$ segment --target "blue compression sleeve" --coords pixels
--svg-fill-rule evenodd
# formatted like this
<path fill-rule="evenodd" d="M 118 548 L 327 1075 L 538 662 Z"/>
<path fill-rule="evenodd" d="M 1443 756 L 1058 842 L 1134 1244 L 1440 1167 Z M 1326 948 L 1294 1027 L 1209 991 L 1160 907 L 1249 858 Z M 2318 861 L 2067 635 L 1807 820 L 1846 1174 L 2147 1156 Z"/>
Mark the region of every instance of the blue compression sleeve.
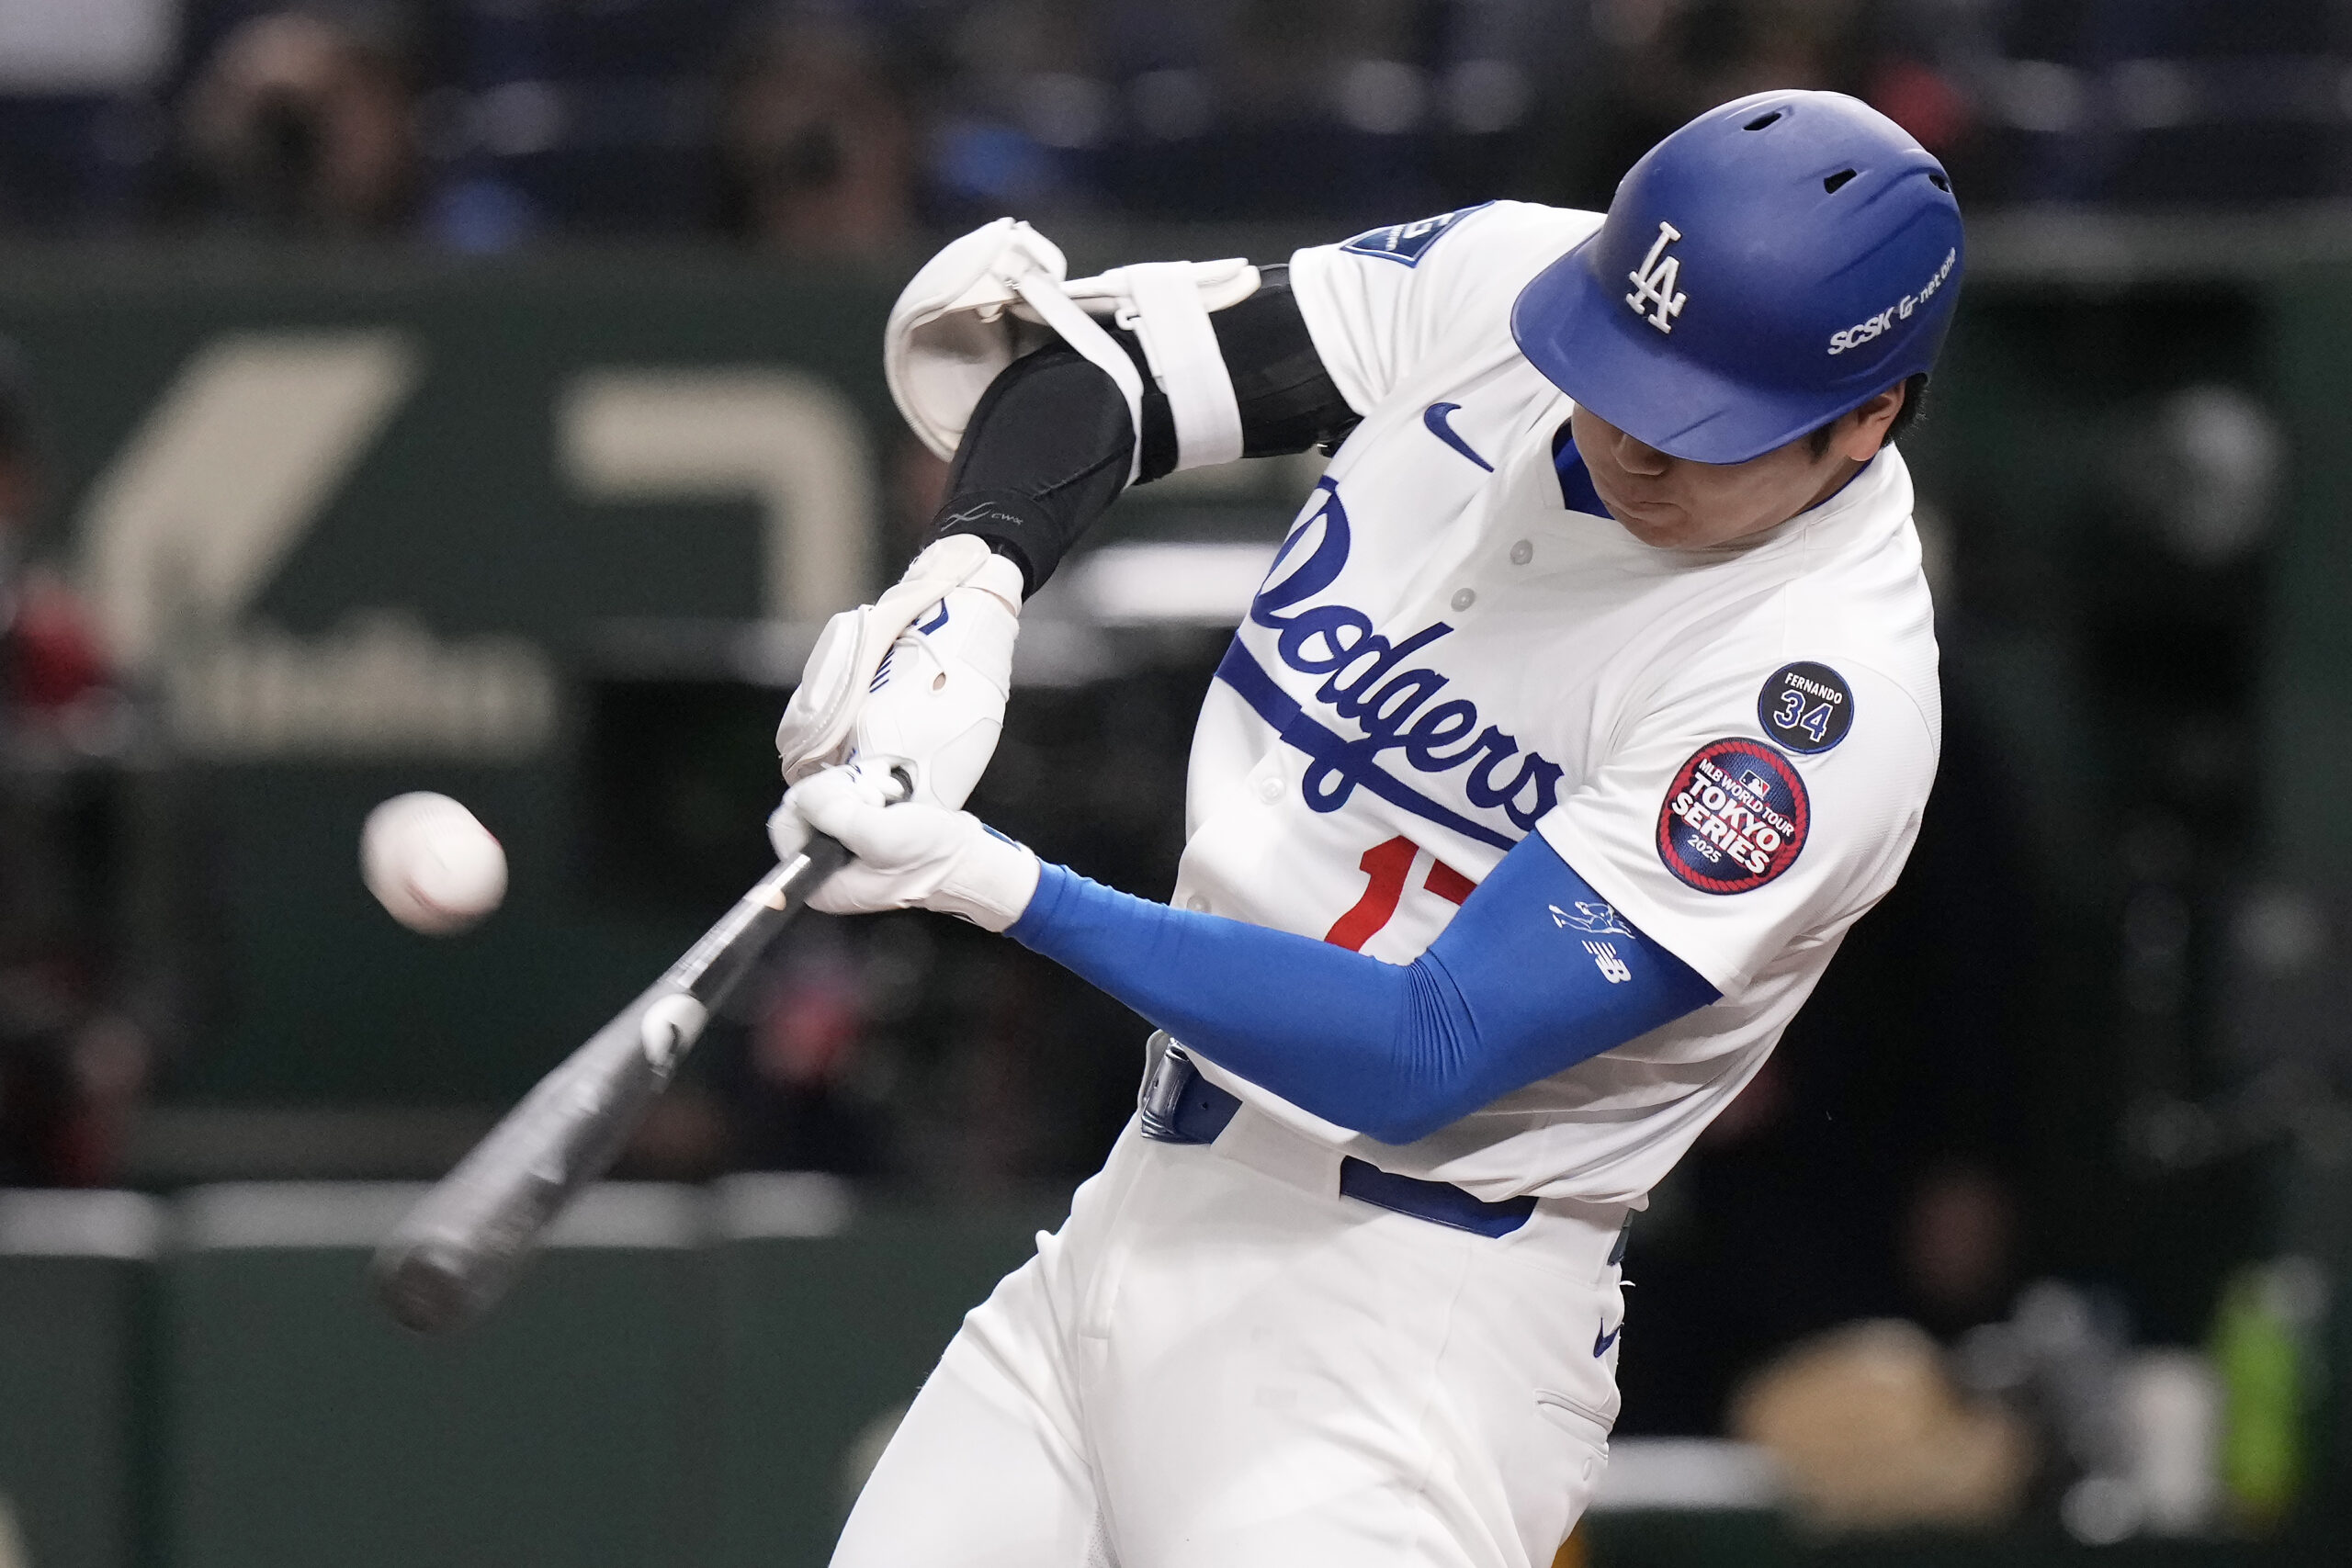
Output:
<path fill-rule="evenodd" d="M 1431 946 L 1408 965 L 1396 965 L 1311 938 L 1135 898 L 1048 863 L 1029 908 L 1007 933 L 1110 993 L 1204 1057 L 1329 1121 L 1394 1145 L 1414 1141 L 1509 1092 L 1564 1069 L 1717 999 L 1713 986 L 1615 914 L 1540 835 L 1531 834 L 1508 853 Z"/>

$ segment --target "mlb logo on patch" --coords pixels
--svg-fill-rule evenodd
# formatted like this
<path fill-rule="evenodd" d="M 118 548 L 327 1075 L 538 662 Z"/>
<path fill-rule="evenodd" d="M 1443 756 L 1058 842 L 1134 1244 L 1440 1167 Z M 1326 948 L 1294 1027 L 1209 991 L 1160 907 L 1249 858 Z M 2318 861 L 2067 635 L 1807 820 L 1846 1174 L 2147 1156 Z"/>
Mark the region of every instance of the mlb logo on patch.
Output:
<path fill-rule="evenodd" d="M 1339 248 L 1346 252 L 1396 261 L 1409 267 L 1416 265 L 1430 246 L 1459 221 L 1490 203 L 1482 203 L 1437 216 L 1369 231 L 1348 241 Z"/>

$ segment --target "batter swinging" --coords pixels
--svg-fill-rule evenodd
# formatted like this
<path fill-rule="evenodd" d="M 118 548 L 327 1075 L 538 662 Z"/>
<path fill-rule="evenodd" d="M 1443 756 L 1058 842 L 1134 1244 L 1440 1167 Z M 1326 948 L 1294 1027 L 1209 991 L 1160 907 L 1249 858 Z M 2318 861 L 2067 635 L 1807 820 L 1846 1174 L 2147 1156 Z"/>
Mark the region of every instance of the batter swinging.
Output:
<path fill-rule="evenodd" d="M 1939 758 L 1937 649 L 1897 434 L 1916 412 L 1959 285 L 1962 224 L 1942 168 L 1893 123 L 1849 97 L 1778 91 L 1718 107 L 1664 141 L 1627 175 L 1605 216 L 1500 201 L 1296 253 L 1286 267 L 1163 263 L 1066 282 L 1058 251 L 1008 219 L 951 245 L 910 284 L 891 323 L 885 363 L 910 423 L 956 465 L 939 535 L 899 587 L 828 631 L 778 734 L 792 788 L 771 825 L 782 853 L 819 827 L 860 856 L 816 901 L 841 913 L 921 906 L 962 916 L 1063 963 L 1158 1024 L 1138 1112 L 1059 1232 L 968 1317 L 872 1475 L 833 1559 L 846 1568 L 1196 1568 L 1546 1564 L 1593 1493 L 1616 1412 L 1623 1224 L 1702 1128 L 1750 1080 L 1856 919 L 1888 891 L 1912 846 Z M 1235 635 L 1198 719 L 1180 883 L 1167 907 L 1104 889 L 995 834 L 959 808 L 996 741 L 1020 603 L 1124 488 L 1178 468 L 1323 445 L 1336 451 Z M 886 808 L 879 781 L 897 771 L 915 796 Z"/>

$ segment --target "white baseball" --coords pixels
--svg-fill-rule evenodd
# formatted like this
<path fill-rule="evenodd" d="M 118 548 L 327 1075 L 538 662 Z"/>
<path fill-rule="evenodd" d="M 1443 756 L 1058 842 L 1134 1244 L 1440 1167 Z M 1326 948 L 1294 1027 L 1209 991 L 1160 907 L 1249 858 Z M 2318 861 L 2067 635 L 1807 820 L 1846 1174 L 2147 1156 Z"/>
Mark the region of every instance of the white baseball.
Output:
<path fill-rule="evenodd" d="M 451 934 L 471 925 L 499 907 L 507 886 L 507 865 L 501 844 L 464 806 L 444 795 L 419 791 L 388 799 L 370 811 L 361 833 L 361 864 L 365 884 L 395 919 L 411 930 L 432 935 Z"/>

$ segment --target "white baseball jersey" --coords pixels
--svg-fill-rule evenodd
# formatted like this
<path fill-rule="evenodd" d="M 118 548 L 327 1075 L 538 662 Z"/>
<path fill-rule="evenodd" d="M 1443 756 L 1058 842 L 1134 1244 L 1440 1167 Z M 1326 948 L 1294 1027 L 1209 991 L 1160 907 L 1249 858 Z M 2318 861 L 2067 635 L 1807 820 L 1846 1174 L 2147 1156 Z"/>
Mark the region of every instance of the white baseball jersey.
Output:
<path fill-rule="evenodd" d="M 1393 1171 L 1452 1181 L 1490 1200 L 1519 1195 L 1638 1201 L 1757 1071 L 1854 921 L 1890 888 L 1916 839 L 1941 737 L 1936 645 L 1903 459 L 1888 448 L 1832 498 L 1774 529 L 1721 548 L 1668 551 L 1642 545 L 1602 512 L 1569 450 L 1565 479 L 1555 448 L 1573 405 L 1514 346 L 1510 310 L 1527 281 L 1599 226 L 1600 215 L 1499 202 L 1295 254 L 1290 282 L 1325 366 L 1363 422 L 1342 446 L 1277 558 L 1204 702 L 1193 750 L 1178 904 L 1332 941 L 1399 964 L 1420 953 L 1511 844 L 1537 830 L 1607 902 L 1554 910 L 1560 961 L 1623 971 L 1627 922 L 1673 953 L 1723 993 L 1717 1003 L 1500 1100 L 1412 1145 L 1391 1147 L 1329 1123 L 1206 1062 L 1205 1074 L 1287 1124 Z M 1709 280 L 1685 271 L 1679 287 L 1702 298 Z"/>

